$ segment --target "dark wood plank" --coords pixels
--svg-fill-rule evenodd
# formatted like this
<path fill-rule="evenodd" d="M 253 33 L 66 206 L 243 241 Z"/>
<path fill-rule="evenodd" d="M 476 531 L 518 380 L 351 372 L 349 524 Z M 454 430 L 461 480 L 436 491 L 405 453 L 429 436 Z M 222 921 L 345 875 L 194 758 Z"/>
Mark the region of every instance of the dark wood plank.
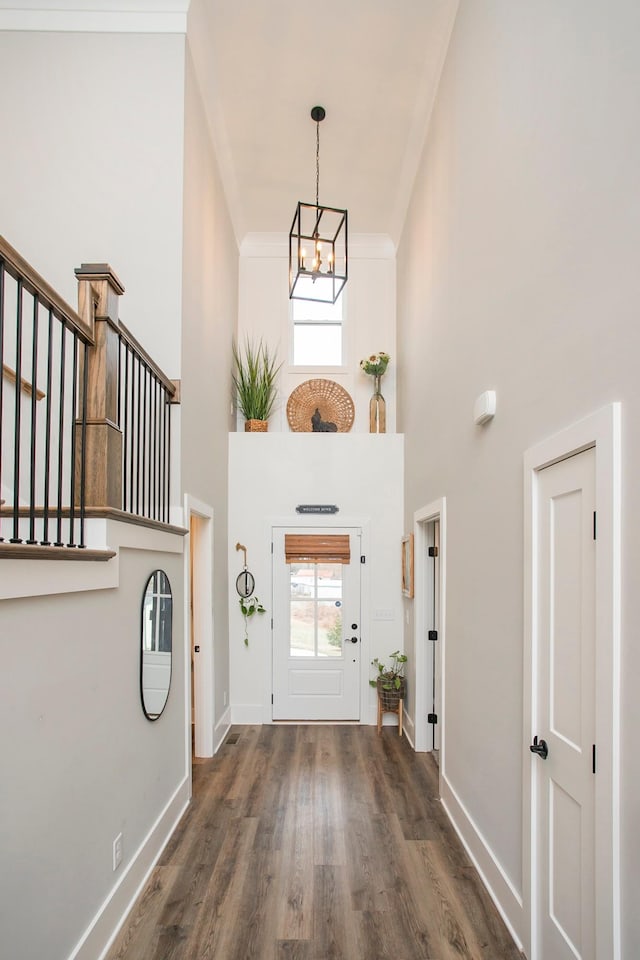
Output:
<path fill-rule="evenodd" d="M 107 960 L 359 960 L 519 960 L 521 956 L 470 862 L 437 797 L 438 771 L 429 756 L 418 755 L 390 728 L 377 737 L 375 728 L 344 725 L 276 725 L 236 727 L 213 759 L 193 762 L 193 801 L 171 839 L 149 883 L 109 953 Z"/>

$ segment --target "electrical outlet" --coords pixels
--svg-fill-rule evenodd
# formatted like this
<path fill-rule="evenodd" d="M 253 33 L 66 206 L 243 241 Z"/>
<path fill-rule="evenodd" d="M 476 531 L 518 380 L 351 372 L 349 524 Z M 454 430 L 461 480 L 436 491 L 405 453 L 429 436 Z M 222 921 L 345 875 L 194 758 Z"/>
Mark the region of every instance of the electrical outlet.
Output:
<path fill-rule="evenodd" d="M 117 870 L 121 863 L 123 854 L 122 849 L 122 833 L 119 833 L 113 842 L 113 871 Z"/>

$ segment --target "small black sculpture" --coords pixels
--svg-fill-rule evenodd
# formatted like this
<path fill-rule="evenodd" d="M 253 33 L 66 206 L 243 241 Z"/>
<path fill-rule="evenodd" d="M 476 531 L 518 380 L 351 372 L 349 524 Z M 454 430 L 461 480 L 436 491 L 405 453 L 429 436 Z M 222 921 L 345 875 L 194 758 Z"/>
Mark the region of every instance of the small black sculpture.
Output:
<path fill-rule="evenodd" d="M 311 418 L 312 428 L 312 432 L 337 432 L 337 425 L 332 422 L 323 421 L 318 407 L 315 411 Z"/>

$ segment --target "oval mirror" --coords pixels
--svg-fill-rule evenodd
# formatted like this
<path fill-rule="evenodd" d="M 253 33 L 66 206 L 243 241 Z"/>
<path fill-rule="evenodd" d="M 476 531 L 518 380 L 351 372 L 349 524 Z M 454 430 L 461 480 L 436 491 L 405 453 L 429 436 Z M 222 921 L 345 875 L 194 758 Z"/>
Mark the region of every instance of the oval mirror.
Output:
<path fill-rule="evenodd" d="M 168 697 L 171 679 L 172 641 L 172 595 L 168 577 L 164 571 L 158 569 L 152 572 L 146 584 L 142 604 L 141 659 L 141 697 L 144 714 L 150 720 L 157 720 L 164 710 Z"/>

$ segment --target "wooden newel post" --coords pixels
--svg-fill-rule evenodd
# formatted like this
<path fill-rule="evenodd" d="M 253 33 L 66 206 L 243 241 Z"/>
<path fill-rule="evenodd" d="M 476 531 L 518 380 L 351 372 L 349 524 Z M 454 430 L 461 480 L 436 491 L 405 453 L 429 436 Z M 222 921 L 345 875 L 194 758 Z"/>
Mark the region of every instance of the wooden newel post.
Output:
<path fill-rule="evenodd" d="M 86 423 L 85 434 L 85 507 L 122 509 L 122 473 L 123 437 L 118 422 L 119 298 L 124 292 L 124 288 L 108 264 L 83 264 L 74 271 L 78 279 L 78 313 L 94 333 L 95 346 L 86 348 L 87 372 Z M 81 437 L 77 430 L 76 472 L 80 470 Z M 84 372 L 81 366 L 80 373 L 81 404 Z"/>

